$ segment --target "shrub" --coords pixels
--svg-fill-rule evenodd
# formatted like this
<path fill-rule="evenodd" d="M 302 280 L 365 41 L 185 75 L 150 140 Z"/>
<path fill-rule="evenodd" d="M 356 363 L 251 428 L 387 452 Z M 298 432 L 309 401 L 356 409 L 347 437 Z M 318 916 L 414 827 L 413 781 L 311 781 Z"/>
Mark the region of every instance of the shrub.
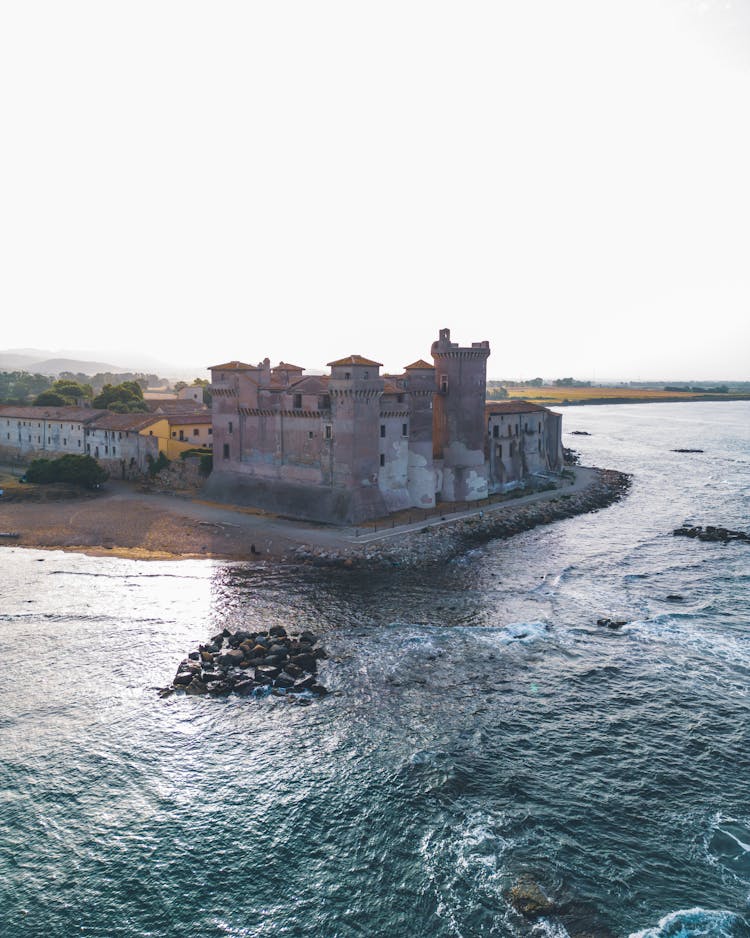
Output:
<path fill-rule="evenodd" d="M 170 460 L 161 451 L 156 459 L 149 455 L 147 456 L 147 460 L 149 467 L 149 475 L 153 478 L 170 464 Z"/>
<path fill-rule="evenodd" d="M 59 482 L 65 482 L 90 488 L 94 488 L 106 481 L 108 474 L 95 459 L 88 455 L 67 454 L 61 457 L 51 460 L 42 458 L 32 461 L 25 474 L 27 482 L 44 484 Z"/>

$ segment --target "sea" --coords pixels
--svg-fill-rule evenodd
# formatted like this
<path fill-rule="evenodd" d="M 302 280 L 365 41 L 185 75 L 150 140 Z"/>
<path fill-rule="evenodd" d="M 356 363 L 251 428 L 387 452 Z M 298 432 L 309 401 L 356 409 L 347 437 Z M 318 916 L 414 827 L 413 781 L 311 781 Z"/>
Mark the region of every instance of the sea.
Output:
<path fill-rule="evenodd" d="M 750 402 L 577 406 L 564 410 L 565 443 L 580 451 L 582 463 L 631 472 L 631 493 L 612 507 L 535 529 L 423 568 L 368 571 L 201 560 L 150 562 L 13 548 L 0 550 L 0 935 L 9 938 L 192 936 L 203 938 L 324 938 L 546 936 L 553 938 L 748 938 L 750 934 L 750 544 L 711 543 L 671 536 L 683 522 L 750 530 Z M 305 707 L 277 698 L 158 697 L 187 653 L 221 629 L 278 625 L 317 632 L 330 655 L 319 674 L 331 693 Z M 528 920 L 513 905 L 519 883 L 539 890 L 555 904 L 547 916 Z M 627 622 L 615 630 L 596 623 L 603 617 Z"/>

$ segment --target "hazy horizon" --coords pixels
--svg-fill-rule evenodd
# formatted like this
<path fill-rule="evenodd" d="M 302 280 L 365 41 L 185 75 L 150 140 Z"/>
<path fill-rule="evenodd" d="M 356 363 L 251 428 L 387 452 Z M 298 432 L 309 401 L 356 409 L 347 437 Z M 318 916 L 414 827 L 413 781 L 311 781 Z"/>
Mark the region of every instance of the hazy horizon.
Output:
<path fill-rule="evenodd" d="M 459 344 L 490 340 L 489 378 L 573 376 L 579 380 L 732 381 L 750 379 L 750 8 L 722 0 L 656 0 L 508 3 L 389 2 L 370 7 L 330 1 L 281 5 L 134 2 L 120 7 L 76 0 L 63 5 L 44 2 L 6 8 L 0 38 L 0 107 L 3 120 L 0 307 L 5 348 L 117 349 L 119 365 L 141 354 L 191 370 L 230 359 L 288 361 L 319 371 L 330 360 L 355 352 L 382 361 L 389 372 L 428 354 L 439 328 L 448 326 Z"/>

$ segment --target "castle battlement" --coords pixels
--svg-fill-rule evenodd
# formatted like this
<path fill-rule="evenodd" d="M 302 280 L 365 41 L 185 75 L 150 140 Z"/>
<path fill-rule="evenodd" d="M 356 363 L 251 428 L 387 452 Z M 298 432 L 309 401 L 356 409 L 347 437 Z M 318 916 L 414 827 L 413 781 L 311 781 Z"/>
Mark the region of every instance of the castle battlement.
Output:
<path fill-rule="evenodd" d="M 357 353 L 329 362 L 329 375 L 305 375 L 303 367 L 282 362 L 272 368 L 267 357 L 255 366 L 236 360 L 212 367 L 214 466 L 207 488 L 213 497 L 307 519 L 337 523 L 355 523 L 409 507 L 431 508 L 441 501 L 473 501 L 521 479 L 530 471 L 558 471 L 562 466 L 559 417 L 542 408 L 521 426 L 519 413 L 489 412 L 485 404 L 488 340 L 461 346 L 451 340 L 450 329 L 441 329 L 432 347 L 432 363 L 420 358 L 406 367 L 401 375 L 380 375 L 382 364 Z"/>

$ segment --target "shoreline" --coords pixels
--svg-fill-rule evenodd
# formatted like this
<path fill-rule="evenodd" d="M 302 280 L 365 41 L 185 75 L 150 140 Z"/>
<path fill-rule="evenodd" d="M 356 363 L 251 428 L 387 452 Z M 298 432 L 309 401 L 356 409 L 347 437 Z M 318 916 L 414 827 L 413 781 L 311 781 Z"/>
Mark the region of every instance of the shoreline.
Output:
<path fill-rule="evenodd" d="M 208 502 L 197 496 L 139 492 L 126 483 L 110 483 L 102 493 L 57 501 L 0 503 L 0 531 L 19 531 L 18 540 L 0 540 L 0 547 L 75 552 L 91 556 L 143 560 L 182 560 L 205 559 L 255 563 L 296 563 L 346 567 L 404 567 L 441 561 L 490 540 L 510 537 L 534 527 L 604 508 L 626 495 L 631 479 L 618 471 L 575 466 L 575 481 L 562 480 L 554 489 L 530 493 L 495 504 L 374 531 L 365 527 L 335 527 L 283 519 L 260 511 Z"/>

